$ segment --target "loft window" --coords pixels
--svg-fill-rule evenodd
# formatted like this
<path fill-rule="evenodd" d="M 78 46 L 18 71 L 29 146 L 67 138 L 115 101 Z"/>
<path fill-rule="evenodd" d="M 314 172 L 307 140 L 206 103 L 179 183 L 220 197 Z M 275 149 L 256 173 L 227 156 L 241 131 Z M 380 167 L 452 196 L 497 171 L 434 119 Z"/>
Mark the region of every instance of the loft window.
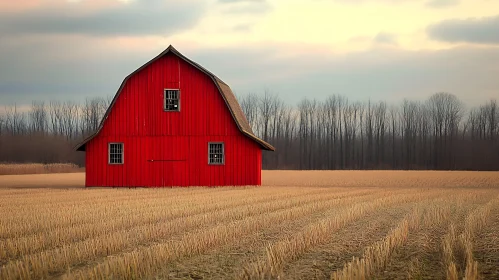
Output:
<path fill-rule="evenodd" d="M 180 90 L 176 89 L 165 89 L 164 92 L 164 111 L 180 111 Z"/>
<path fill-rule="evenodd" d="M 124 163 L 123 152 L 123 143 L 109 143 L 109 164 L 122 164 Z"/>
<path fill-rule="evenodd" d="M 208 144 L 208 164 L 219 165 L 223 165 L 224 163 L 224 143 L 220 142 L 213 142 Z"/>

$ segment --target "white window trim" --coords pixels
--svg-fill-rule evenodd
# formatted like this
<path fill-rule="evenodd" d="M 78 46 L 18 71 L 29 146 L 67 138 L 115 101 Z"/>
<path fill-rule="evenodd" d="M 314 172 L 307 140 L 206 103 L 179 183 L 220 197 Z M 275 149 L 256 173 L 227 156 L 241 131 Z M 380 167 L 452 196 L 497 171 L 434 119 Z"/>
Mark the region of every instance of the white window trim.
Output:
<path fill-rule="evenodd" d="M 111 165 L 123 165 L 124 163 L 124 143 L 122 142 L 112 142 L 108 143 L 108 164 Z M 120 144 L 121 146 L 121 163 L 111 163 L 111 145 L 113 144 Z"/>
<path fill-rule="evenodd" d="M 208 142 L 208 146 L 207 157 L 208 165 L 225 165 L 225 147 L 224 142 Z M 221 144 L 222 146 L 222 162 L 220 163 L 211 163 L 210 160 L 210 145 L 212 144 Z"/>
<path fill-rule="evenodd" d="M 163 92 L 163 111 L 168 112 L 180 112 L 181 108 L 181 94 L 180 89 L 176 88 L 165 88 Z M 166 101 L 167 97 L 166 95 L 167 91 L 177 91 L 178 107 L 178 109 L 176 110 L 167 110 L 166 107 Z"/>

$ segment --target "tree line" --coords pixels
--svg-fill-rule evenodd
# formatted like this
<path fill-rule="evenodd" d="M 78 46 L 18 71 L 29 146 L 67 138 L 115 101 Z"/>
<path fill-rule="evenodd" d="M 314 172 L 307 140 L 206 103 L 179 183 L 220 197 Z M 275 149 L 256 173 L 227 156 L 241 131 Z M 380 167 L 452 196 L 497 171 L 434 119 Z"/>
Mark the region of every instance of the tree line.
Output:
<path fill-rule="evenodd" d="M 54 101 L 46 103 L 41 101 L 34 101 L 28 109 L 22 109 L 16 105 L 5 106 L 4 112 L 0 116 L 0 162 L 73 163 L 84 166 L 84 153 L 74 151 L 74 145 L 90 135 L 96 130 L 112 98 L 87 98 L 83 103 Z"/>
<path fill-rule="evenodd" d="M 425 101 L 417 101 L 405 100 L 399 104 L 389 104 L 383 101 L 353 101 L 343 96 L 333 95 L 322 101 L 305 98 L 295 106 L 291 106 L 276 94 L 266 92 L 260 95 L 250 94 L 239 97 L 242 107 L 255 133 L 276 147 L 276 152 L 264 152 L 263 167 L 267 169 L 414 169 L 457 170 L 499 170 L 499 109 L 496 100 L 491 100 L 480 106 L 466 110 L 464 104 L 453 94 L 441 92 L 433 95 Z"/>
<path fill-rule="evenodd" d="M 491 100 L 475 108 L 467 109 L 457 97 L 449 93 L 437 93 L 424 101 L 405 100 L 399 104 L 392 104 L 382 101 L 353 101 L 342 95 L 332 95 L 321 101 L 305 98 L 295 106 L 286 103 L 279 95 L 266 91 L 260 94 L 249 94 L 238 97 L 242 108 L 255 133 L 260 137 L 276 147 L 276 152 L 263 152 L 263 169 L 425 169 L 448 170 L 499 170 L 499 109 L 496 100 Z M 74 145 L 96 130 L 112 98 L 92 98 L 82 103 L 53 101 L 47 103 L 35 100 L 27 110 L 14 105 L 5 107 L 4 113 L 0 115 L 0 161 L 15 162 L 71 162 L 84 166 L 84 154 L 73 150 Z"/>

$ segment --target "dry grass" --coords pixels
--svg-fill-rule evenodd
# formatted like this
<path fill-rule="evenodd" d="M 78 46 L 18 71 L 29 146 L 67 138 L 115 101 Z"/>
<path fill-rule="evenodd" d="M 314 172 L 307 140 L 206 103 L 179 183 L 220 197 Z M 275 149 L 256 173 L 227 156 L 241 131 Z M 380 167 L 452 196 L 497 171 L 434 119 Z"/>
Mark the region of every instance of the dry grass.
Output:
<path fill-rule="evenodd" d="M 85 173 L 62 173 L 58 174 L 43 174 L 21 175 L 0 175 L 0 188 L 8 188 L 13 189 L 9 192 L 15 193 L 17 188 L 43 188 L 40 194 L 44 196 L 48 189 L 61 188 L 65 189 L 68 188 L 83 188 L 85 185 Z M 29 190 L 32 192 L 34 190 Z"/>
<path fill-rule="evenodd" d="M 63 173 L 69 173 L 84 172 L 84 168 L 82 168 L 74 164 L 70 163 L 52 163 L 50 164 L 34 163 L 18 164 L 10 163 L 0 163 L 0 175 L 13 175 L 36 174 L 40 174 Z"/>
<path fill-rule="evenodd" d="M 369 278 L 378 271 L 385 268 L 390 261 L 392 255 L 395 250 L 405 244 L 411 231 L 416 231 L 423 227 L 438 225 L 443 220 L 447 218 L 450 213 L 450 200 L 437 200 L 437 203 L 425 201 L 415 206 L 410 214 L 409 214 L 393 229 L 387 234 L 385 238 L 377 242 L 366 248 L 361 258 L 353 257 L 352 261 L 345 264 L 343 268 L 332 273 L 331 279 L 364 279 Z"/>
<path fill-rule="evenodd" d="M 480 172 L 458 171 L 263 171 L 264 184 L 271 186 L 298 186 L 302 187 L 306 186 L 315 187 L 321 186 L 350 187 L 388 187 L 392 188 L 407 187 L 414 187 L 427 188 L 432 187 L 444 188 L 469 187 L 492 188 L 499 187 L 499 172 Z"/>
<path fill-rule="evenodd" d="M 77 185 L 80 174 L 13 176 L 0 176 L 0 185 L 5 177 L 17 182 L 10 182 L 11 188 L 0 188 L 0 279 L 105 279 L 200 278 L 293 279 L 299 270 L 312 271 L 305 278 L 363 279 L 378 278 L 414 278 L 416 274 L 443 275 L 450 279 L 478 279 L 487 273 L 481 265 L 481 253 L 474 248 L 484 229 L 498 224 L 489 222 L 499 213 L 499 174 L 491 172 L 378 172 L 267 171 L 263 173 L 264 186 L 236 188 L 115 189 L 42 188 L 34 183 L 30 186 L 39 188 L 19 188 L 32 177 L 44 176 L 46 183 L 62 187 L 64 180 L 74 180 L 68 183 Z M 426 271 L 426 254 L 400 258 L 422 236 L 430 236 L 434 229 L 442 229 L 443 233 L 434 237 L 441 264 Z M 382 223 L 383 227 L 374 229 L 381 234 L 361 234 L 362 226 L 379 217 L 391 217 L 386 213 L 393 213 L 395 218 Z M 356 235 L 362 236 L 361 247 L 352 244 L 350 238 Z M 340 259 L 332 259 L 331 254 L 341 247 Z M 326 265 L 311 269 L 317 261 Z M 396 263 L 408 270 L 398 272 Z M 313 256 L 313 261 L 299 261 Z M 319 249 L 325 253 L 314 254 Z M 431 247 L 421 243 L 422 248 Z"/>
<path fill-rule="evenodd" d="M 459 274 L 463 275 L 463 279 L 474 280 L 479 279 L 478 267 L 478 263 L 474 258 L 473 247 L 476 235 L 478 235 L 487 224 L 489 222 L 492 210 L 499 205 L 499 196 L 485 204 L 480 206 L 471 212 L 464 220 L 464 226 L 461 234 L 457 235 L 455 225 L 451 224 L 449 231 L 442 240 L 443 263 L 448 266 L 447 279 L 457 279 Z"/>

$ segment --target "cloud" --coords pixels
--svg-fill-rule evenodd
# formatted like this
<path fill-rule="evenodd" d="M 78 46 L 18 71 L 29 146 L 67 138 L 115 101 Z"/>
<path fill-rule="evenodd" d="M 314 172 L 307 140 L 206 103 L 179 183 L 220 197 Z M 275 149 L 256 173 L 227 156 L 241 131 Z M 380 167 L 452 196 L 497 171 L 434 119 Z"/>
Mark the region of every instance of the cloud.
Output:
<path fill-rule="evenodd" d="M 96 2 L 90 1 L 93 5 L 89 5 L 86 1 L 71 3 L 64 1 L 53 1 L 52 5 L 38 6 L 18 11 L 1 10 L 0 15 L 0 33 L 7 34 L 82 34 L 95 36 L 144 35 L 168 35 L 193 26 L 205 11 L 207 7 L 202 1 L 189 0 L 185 1 L 168 0 L 164 1 L 156 0 L 134 1 L 127 3 L 116 2 L 111 6 L 96 6 Z"/>
<path fill-rule="evenodd" d="M 251 31 L 251 24 L 240 24 L 235 26 L 234 26 L 232 30 L 238 32 L 246 32 Z"/>
<path fill-rule="evenodd" d="M 394 5 L 396 4 L 417 3 L 421 3 L 426 1 L 425 6 L 433 8 L 441 8 L 453 6 L 457 5 L 462 1 L 460 0 L 331 0 L 339 3 L 348 4 L 358 4 L 373 3 L 390 4 Z"/>
<path fill-rule="evenodd" d="M 335 2 L 346 4 L 360 4 L 377 2 L 378 3 L 398 4 L 401 4 L 415 2 L 422 1 L 420 0 L 332 0 Z"/>
<path fill-rule="evenodd" d="M 463 42 L 481 44 L 499 44 L 499 16 L 492 17 L 476 18 L 462 19 L 446 20 L 430 26 L 428 27 L 427 32 L 432 39 L 454 43 L 461 43 Z"/>
<path fill-rule="evenodd" d="M 384 32 L 380 32 L 375 36 L 374 41 L 377 43 L 391 45 L 396 45 L 396 36 L 393 34 Z"/>
<path fill-rule="evenodd" d="M 329 50 L 303 44 L 249 44 L 231 47 L 194 48 L 188 43 L 174 45 L 180 52 L 207 68 L 229 84 L 237 94 L 260 92 L 266 88 L 281 95 L 291 104 L 295 104 L 305 97 L 323 99 L 327 96 L 336 93 L 347 96 L 352 100 L 385 100 L 391 102 L 399 102 L 405 98 L 423 100 L 435 92 L 444 91 L 453 93 L 466 103 L 475 105 L 497 96 L 499 68 L 499 48 L 464 47 L 438 51 L 404 51 L 392 46 L 386 48 L 382 45 L 365 51 L 345 54 L 335 54 Z M 30 104 L 32 100 L 49 100 L 53 99 L 82 101 L 87 97 L 101 96 L 106 97 L 114 94 L 125 76 L 162 51 L 164 47 L 157 47 L 142 50 L 138 48 L 121 49 L 120 46 L 130 43 L 113 41 L 103 44 L 100 39 L 74 38 L 71 43 L 62 38 L 42 40 L 40 45 L 18 44 L 0 48 L 0 104 Z M 72 43 L 74 49 L 68 49 Z"/>
<path fill-rule="evenodd" d="M 220 0 L 218 1 L 222 6 L 223 12 L 230 14 L 261 14 L 269 12 L 271 9 L 271 5 L 265 0 Z"/>
<path fill-rule="evenodd" d="M 0 89 L 1 103 L 8 103 L 29 104 L 33 100 L 48 100 L 55 99 L 80 101 L 88 97 L 113 95 L 123 78 L 150 58 L 150 53 L 161 52 L 160 48 L 146 47 L 155 45 L 151 43 L 157 41 L 146 38 L 129 39 L 125 38 L 114 38 L 105 40 L 101 38 L 74 36 L 51 35 L 34 37 L 28 36 L 9 38 L 0 44 Z"/>
<path fill-rule="evenodd" d="M 223 10 L 224 13 L 233 14 L 263 14 L 268 12 L 271 11 L 271 7 L 269 5 L 265 4 L 266 5 L 258 5 L 242 6 L 238 6 L 228 7 Z"/>
<path fill-rule="evenodd" d="M 244 3 L 242 2 L 247 3 L 262 3 L 267 1 L 265 0 L 219 0 L 220 3 Z"/>
<path fill-rule="evenodd" d="M 445 8 L 458 5 L 461 1 L 462 0 L 429 0 L 426 4 L 426 6 L 434 8 Z"/>
<path fill-rule="evenodd" d="M 216 49 L 200 51 L 191 57 L 212 71 L 231 86 L 239 95 L 251 92 L 260 92 L 266 88 L 278 93 L 292 105 L 304 98 L 322 99 L 332 94 L 341 94 L 353 100 L 385 100 L 392 103 L 401 101 L 405 98 L 413 100 L 424 100 L 435 92 L 446 91 L 455 94 L 468 105 L 476 105 L 491 98 L 497 98 L 499 82 L 496 78 L 499 73 L 499 48 L 459 48 L 435 51 L 407 51 L 391 48 L 378 47 L 365 51 L 339 55 L 310 51 L 300 46 L 281 46 L 257 47 L 238 49 Z M 291 48 L 301 49 L 301 53 L 291 56 L 282 56 Z"/>

